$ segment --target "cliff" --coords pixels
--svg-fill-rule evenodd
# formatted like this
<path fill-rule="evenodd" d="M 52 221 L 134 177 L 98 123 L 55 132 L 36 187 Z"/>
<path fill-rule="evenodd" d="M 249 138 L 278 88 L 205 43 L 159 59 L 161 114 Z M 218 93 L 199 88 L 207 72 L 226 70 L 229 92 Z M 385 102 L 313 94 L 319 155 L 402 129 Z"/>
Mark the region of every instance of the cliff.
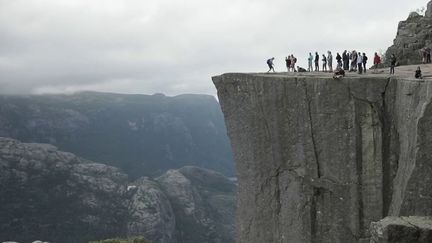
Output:
<path fill-rule="evenodd" d="M 239 180 L 237 221 L 238 242 L 296 242 L 365 242 L 370 236 L 369 229 L 370 223 L 388 216 L 432 215 L 431 165 L 432 137 L 431 125 L 432 120 L 431 89 L 432 82 L 428 80 L 416 80 L 405 77 L 390 77 L 383 75 L 360 76 L 353 74 L 337 81 L 328 74 L 297 74 L 292 76 L 277 74 L 239 74 L 233 73 L 213 77 L 225 118 L 235 158 Z"/>

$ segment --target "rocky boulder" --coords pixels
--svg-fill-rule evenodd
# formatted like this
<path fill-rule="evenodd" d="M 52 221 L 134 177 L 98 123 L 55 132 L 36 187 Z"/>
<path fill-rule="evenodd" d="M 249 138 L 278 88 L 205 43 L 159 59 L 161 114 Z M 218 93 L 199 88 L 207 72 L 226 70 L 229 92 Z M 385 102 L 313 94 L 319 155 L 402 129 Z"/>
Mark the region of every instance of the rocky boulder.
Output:
<path fill-rule="evenodd" d="M 370 243 L 428 243 L 432 242 L 432 217 L 420 217 L 387 217 L 382 220 L 378 222 L 372 223 L 370 231 L 372 236 Z"/>
<path fill-rule="evenodd" d="M 427 47 L 432 48 L 432 1 L 430 1 L 427 6 L 425 16 L 422 16 L 416 12 L 412 12 L 406 20 L 399 23 L 396 37 L 393 42 L 393 46 L 389 47 L 386 53 L 386 62 L 389 62 L 391 54 L 395 54 L 398 60 L 399 65 L 403 65 L 418 64 L 422 62 L 421 49 Z"/>

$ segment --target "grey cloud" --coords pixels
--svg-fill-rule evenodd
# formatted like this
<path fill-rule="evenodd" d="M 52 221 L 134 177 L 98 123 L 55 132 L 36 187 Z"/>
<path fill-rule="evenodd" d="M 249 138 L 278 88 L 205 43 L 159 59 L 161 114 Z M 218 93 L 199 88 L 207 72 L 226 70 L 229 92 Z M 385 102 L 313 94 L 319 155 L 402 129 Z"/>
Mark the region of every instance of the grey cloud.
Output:
<path fill-rule="evenodd" d="M 70 92 L 87 89 L 102 91 L 133 93 L 150 93 L 161 92 L 173 95 L 181 93 L 216 93 L 209 77 L 225 72 L 242 71 L 266 71 L 265 59 L 275 55 L 278 70 L 283 69 L 283 56 L 294 53 L 304 67 L 308 51 L 316 51 L 356 49 L 370 53 L 389 46 L 395 34 L 398 21 L 407 17 L 410 10 L 426 5 L 427 0 L 397 1 L 388 0 L 378 1 L 366 0 L 361 2 L 341 0 L 266 1 L 262 0 L 221 0 L 217 1 L 199 0 L 176 1 L 172 0 L 147 1 L 133 0 L 123 1 L 111 0 L 12 0 L 0 0 L 0 93 L 23 93 Z"/>

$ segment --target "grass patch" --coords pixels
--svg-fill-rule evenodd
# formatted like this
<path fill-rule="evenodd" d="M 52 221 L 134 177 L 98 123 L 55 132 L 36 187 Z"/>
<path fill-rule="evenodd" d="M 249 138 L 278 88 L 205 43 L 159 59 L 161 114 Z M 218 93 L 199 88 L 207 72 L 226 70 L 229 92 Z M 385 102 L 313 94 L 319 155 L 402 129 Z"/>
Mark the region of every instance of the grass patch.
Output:
<path fill-rule="evenodd" d="M 108 239 L 100 241 L 92 241 L 88 243 L 151 243 L 151 242 L 142 237 L 137 237 L 139 238 L 125 239 Z"/>

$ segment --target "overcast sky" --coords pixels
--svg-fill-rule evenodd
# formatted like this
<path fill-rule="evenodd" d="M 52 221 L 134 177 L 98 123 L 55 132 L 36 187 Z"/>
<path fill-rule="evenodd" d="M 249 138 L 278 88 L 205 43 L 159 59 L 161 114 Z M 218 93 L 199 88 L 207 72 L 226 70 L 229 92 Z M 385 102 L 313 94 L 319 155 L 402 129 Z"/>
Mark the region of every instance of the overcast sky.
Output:
<path fill-rule="evenodd" d="M 302 66 L 306 66 L 307 52 L 312 51 L 324 52 L 328 50 L 339 51 L 355 49 L 372 55 L 374 51 L 385 51 L 395 37 L 398 22 L 407 18 L 409 12 L 426 5 L 427 0 L 272 0 L 0 0 L 0 93 L 48 93 L 90 90 L 125 93 L 141 93 L 145 94 L 162 93 L 173 95 L 185 93 L 196 93 L 215 94 L 215 89 L 211 81 L 211 76 L 227 72 L 244 72 L 267 71 L 265 59 L 275 56 L 276 71 L 284 70 L 284 56 L 292 53 L 297 56 Z"/>

